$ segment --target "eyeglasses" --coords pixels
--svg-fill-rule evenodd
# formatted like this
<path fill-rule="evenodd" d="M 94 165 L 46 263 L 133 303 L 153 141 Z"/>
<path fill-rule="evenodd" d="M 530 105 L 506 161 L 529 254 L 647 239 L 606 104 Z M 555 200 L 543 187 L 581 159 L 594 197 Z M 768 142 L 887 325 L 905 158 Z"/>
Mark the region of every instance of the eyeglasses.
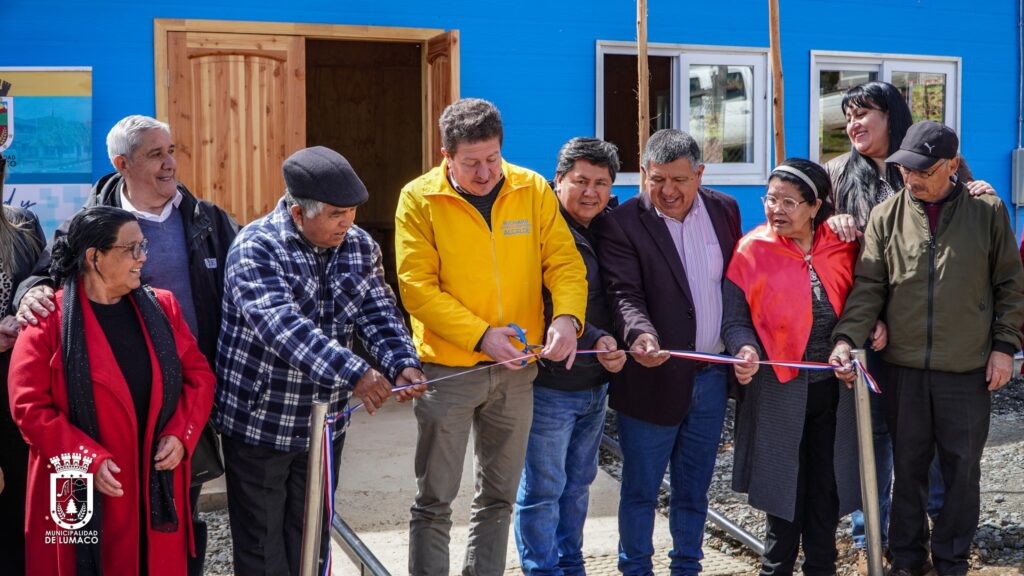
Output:
<path fill-rule="evenodd" d="M 915 175 L 925 179 L 930 178 L 946 164 L 949 160 L 943 160 L 936 164 L 931 170 L 925 171 L 915 170 L 899 165 L 900 170 L 905 176 Z"/>
<path fill-rule="evenodd" d="M 139 260 L 144 255 L 148 255 L 148 239 L 144 239 L 141 241 L 123 245 L 112 245 L 111 248 L 119 248 L 130 254 L 135 260 Z"/>
<path fill-rule="evenodd" d="M 807 203 L 806 199 L 799 202 L 791 198 L 785 198 L 779 199 L 774 196 L 762 196 L 761 199 L 765 207 L 770 210 L 776 210 L 780 205 L 783 212 L 787 214 L 792 213 L 800 204 Z"/>

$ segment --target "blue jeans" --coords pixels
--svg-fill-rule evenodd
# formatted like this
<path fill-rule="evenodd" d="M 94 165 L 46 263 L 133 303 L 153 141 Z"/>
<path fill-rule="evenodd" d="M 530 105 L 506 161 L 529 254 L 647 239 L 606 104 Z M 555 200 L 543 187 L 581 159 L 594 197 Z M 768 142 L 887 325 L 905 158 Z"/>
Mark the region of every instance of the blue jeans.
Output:
<path fill-rule="evenodd" d="M 534 385 L 533 424 L 530 431 L 525 462 L 518 490 L 514 515 L 514 533 L 524 575 L 585 575 L 582 551 L 583 528 L 587 515 L 590 485 L 597 475 L 598 453 L 606 409 L 607 385 L 582 391 L 568 392 Z"/>
<path fill-rule="evenodd" d="M 666 469 L 669 465 L 671 487 L 669 521 L 674 548 L 669 552 L 671 575 L 696 575 L 701 571 L 702 543 L 708 506 L 707 493 L 712 477 L 725 414 L 727 393 L 725 368 L 718 366 L 701 371 L 695 378 L 689 411 L 683 422 L 675 426 L 659 426 L 618 413 L 619 438 L 624 457 L 618 519 L 620 536 L 618 569 L 626 575 L 653 575 L 652 557 L 654 552 L 652 538 L 658 493 Z"/>
<path fill-rule="evenodd" d="M 879 394 L 870 394 L 870 410 L 872 427 L 876 477 L 879 504 L 881 535 L 881 543 L 883 547 L 888 547 L 888 527 L 891 504 L 891 497 L 893 470 L 893 451 L 891 437 L 889 433 L 884 411 L 884 402 Z M 851 534 L 855 547 L 862 548 L 866 546 L 866 539 L 864 523 L 864 516 L 862 510 L 856 510 L 851 515 Z"/>

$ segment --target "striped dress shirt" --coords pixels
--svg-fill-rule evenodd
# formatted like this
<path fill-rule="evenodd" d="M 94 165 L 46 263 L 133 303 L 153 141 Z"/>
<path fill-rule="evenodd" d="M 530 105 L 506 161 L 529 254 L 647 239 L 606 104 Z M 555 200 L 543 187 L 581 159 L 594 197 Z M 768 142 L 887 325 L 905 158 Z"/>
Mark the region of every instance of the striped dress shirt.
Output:
<path fill-rule="evenodd" d="M 681 221 L 666 215 L 656 208 L 657 214 L 664 220 L 672 237 L 687 277 L 696 315 L 696 351 L 710 353 L 720 353 L 724 348 L 721 336 L 722 302 L 721 284 L 723 275 L 723 256 L 714 227 L 701 197 L 697 193 L 689 212 Z"/>

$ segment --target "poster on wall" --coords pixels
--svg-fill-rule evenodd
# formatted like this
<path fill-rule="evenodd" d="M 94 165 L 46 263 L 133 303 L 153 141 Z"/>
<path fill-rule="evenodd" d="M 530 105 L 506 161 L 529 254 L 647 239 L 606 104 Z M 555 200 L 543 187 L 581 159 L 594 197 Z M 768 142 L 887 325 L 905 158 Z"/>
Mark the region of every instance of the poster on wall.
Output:
<path fill-rule="evenodd" d="M 3 203 L 27 209 L 38 215 L 48 240 L 59 225 L 83 206 L 91 187 L 92 173 L 92 68 L 0 67 L 0 152 L 8 161 L 7 177 L 3 187 Z"/>

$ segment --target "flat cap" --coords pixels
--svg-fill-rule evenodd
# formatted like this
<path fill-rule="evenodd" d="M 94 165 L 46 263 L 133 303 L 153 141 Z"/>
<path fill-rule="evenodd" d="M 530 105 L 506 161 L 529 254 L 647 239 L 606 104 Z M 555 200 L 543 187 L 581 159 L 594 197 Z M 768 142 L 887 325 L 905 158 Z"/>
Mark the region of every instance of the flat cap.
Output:
<path fill-rule="evenodd" d="M 322 146 L 315 146 L 297 151 L 284 161 L 282 169 L 286 187 L 293 197 L 316 200 L 338 207 L 351 207 L 360 205 L 368 201 L 368 191 L 346 158 L 333 150 Z"/>

